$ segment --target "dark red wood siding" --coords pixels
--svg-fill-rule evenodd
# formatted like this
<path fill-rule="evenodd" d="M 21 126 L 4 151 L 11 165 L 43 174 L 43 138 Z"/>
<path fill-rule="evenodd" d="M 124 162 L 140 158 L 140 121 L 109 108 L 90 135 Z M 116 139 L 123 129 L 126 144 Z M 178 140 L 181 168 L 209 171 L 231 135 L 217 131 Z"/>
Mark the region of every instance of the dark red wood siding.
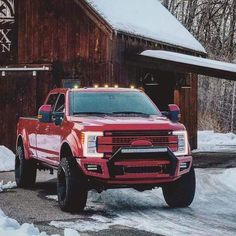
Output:
<path fill-rule="evenodd" d="M 38 72 L 36 77 L 33 77 L 32 72 L 8 72 L 5 77 L 0 78 L 0 126 L 1 132 L 0 139 L 0 143 L 14 150 L 15 150 L 16 132 L 16 127 L 19 117 L 24 116 L 36 116 L 38 107 L 42 104 L 44 100 L 46 95 L 46 91 L 50 90 L 52 87 L 51 72 Z"/>
<path fill-rule="evenodd" d="M 63 0 L 21 0 L 19 6 L 19 42 L 19 52 L 18 57 L 19 63 L 53 63 L 55 67 L 57 79 L 74 78 L 81 80 L 82 85 L 90 85 L 96 82 L 105 81 L 109 81 L 111 63 L 110 65 L 109 42 L 111 39 L 111 32 L 103 23 L 99 22 L 94 13 L 82 3 L 78 4 L 73 1 Z"/>

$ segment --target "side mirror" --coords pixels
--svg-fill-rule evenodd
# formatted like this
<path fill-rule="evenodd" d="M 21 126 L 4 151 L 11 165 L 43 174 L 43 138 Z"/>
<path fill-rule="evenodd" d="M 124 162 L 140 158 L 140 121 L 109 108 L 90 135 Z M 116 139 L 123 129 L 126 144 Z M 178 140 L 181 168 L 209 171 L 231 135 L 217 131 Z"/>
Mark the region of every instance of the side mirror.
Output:
<path fill-rule="evenodd" d="M 42 105 L 39 110 L 38 115 L 39 122 L 46 123 L 50 123 L 52 119 L 52 106 L 50 105 Z"/>
<path fill-rule="evenodd" d="M 181 116 L 180 112 L 180 108 L 176 105 L 174 104 L 170 104 L 169 106 L 168 104 L 169 112 L 169 117 L 172 122 L 176 122 L 175 123 L 180 121 Z"/>

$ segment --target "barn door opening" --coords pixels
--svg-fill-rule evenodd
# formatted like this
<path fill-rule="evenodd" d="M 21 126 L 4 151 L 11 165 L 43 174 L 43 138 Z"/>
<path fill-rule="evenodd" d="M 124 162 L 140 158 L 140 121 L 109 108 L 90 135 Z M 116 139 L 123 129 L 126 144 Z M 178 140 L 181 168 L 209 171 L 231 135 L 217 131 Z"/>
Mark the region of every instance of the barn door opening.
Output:
<path fill-rule="evenodd" d="M 38 71 L 29 71 L 32 69 L 26 67 L 22 68 L 8 68 L 4 72 L 0 78 L 0 129 L 1 133 L 0 138 L 0 145 L 4 145 L 14 151 L 15 151 L 16 133 L 16 129 L 19 118 L 23 116 L 30 117 L 36 117 L 38 109 L 42 104 L 46 97 L 49 91 L 53 87 L 52 78 L 52 73 L 46 68 L 39 66 L 34 68 Z"/>
<path fill-rule="evenodd" d="M 145 92 L 152 100 L 157 106 L 160 110 L 164 111 L 168 109 L 168 105 L 174 102 L 174 96 L 175 84 L 176 84 L 175 80 L 175 76 L 173 73 L 160 71 L 159 70 L 157 71 L 150 71 L 145 73 L 142 79 L 142 88 L 143 86 Z"/>
<path fill-rule="evenodd" d="M 12 73 L 8 73 L 5 77 L 0 77 L 0 95 L 1 93 L 0 102 L 0 127 L 1 133 L 0 140 L 0 144 L 6 146 L 14 151 L 14 149 L 16 138 L 16 125 L 20 116 L 27 114 L 27 115 L 31 115 L 35 114 L 36 100 L 36 78 L 31 76 L 33 74 L 25 74 L 27 73 L 22 74 L 18 73 L 17 75 Z"/>

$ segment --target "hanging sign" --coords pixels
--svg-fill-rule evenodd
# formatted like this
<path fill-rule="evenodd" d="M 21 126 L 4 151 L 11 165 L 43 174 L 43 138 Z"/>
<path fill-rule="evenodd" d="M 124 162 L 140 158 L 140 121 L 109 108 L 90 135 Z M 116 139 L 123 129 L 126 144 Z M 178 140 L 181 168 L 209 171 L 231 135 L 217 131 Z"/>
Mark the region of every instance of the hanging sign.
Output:
<path fill-rule="evenodd" d="M 16 0 L 0 0 L 0 63 L 3 64 L 12 63 L 16 62 L 17 48 L 17 38 L 16 19 L 16 11 L 15 13 L 16 7 Z"/>

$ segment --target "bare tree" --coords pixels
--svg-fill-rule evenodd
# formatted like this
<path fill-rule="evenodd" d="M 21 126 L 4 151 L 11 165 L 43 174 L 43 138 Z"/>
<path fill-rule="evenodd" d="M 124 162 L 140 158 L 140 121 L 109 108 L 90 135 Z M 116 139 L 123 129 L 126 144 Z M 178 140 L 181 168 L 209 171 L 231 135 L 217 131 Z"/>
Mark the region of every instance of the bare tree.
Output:
<path fill-rule="evenodd" d="M 163 4 L 168 10 L 169 8 L 169 0 L 163 0 Z"/>
<path fill-rule="evenodd" d="M 229 51 L 229 57 L 230 61 L 233 61 L 234 57 L 234 52 L 235 48 L 234 50 L 235 42 L 235 34 L 236 18 L 236 0 L 232 0 L 232 4 L 230 17 L 230 21 L 229 36 L 229 47 L 228 45 Z"/>
<path fill-rule="evenodd" d="M 185 0 L 162 0 L 164 5 L 203 45 L 207 51 L 210 58 L 233 62 L 236 62 L 236 11 L 236 0 Z M 236 86 L 234 82 L 214 79 L 204 77 L 200 77 L 199 82 L 199 127 L 202 129 L 213 129 L 225 132 L 236 131 L 236 101 Z"/>

